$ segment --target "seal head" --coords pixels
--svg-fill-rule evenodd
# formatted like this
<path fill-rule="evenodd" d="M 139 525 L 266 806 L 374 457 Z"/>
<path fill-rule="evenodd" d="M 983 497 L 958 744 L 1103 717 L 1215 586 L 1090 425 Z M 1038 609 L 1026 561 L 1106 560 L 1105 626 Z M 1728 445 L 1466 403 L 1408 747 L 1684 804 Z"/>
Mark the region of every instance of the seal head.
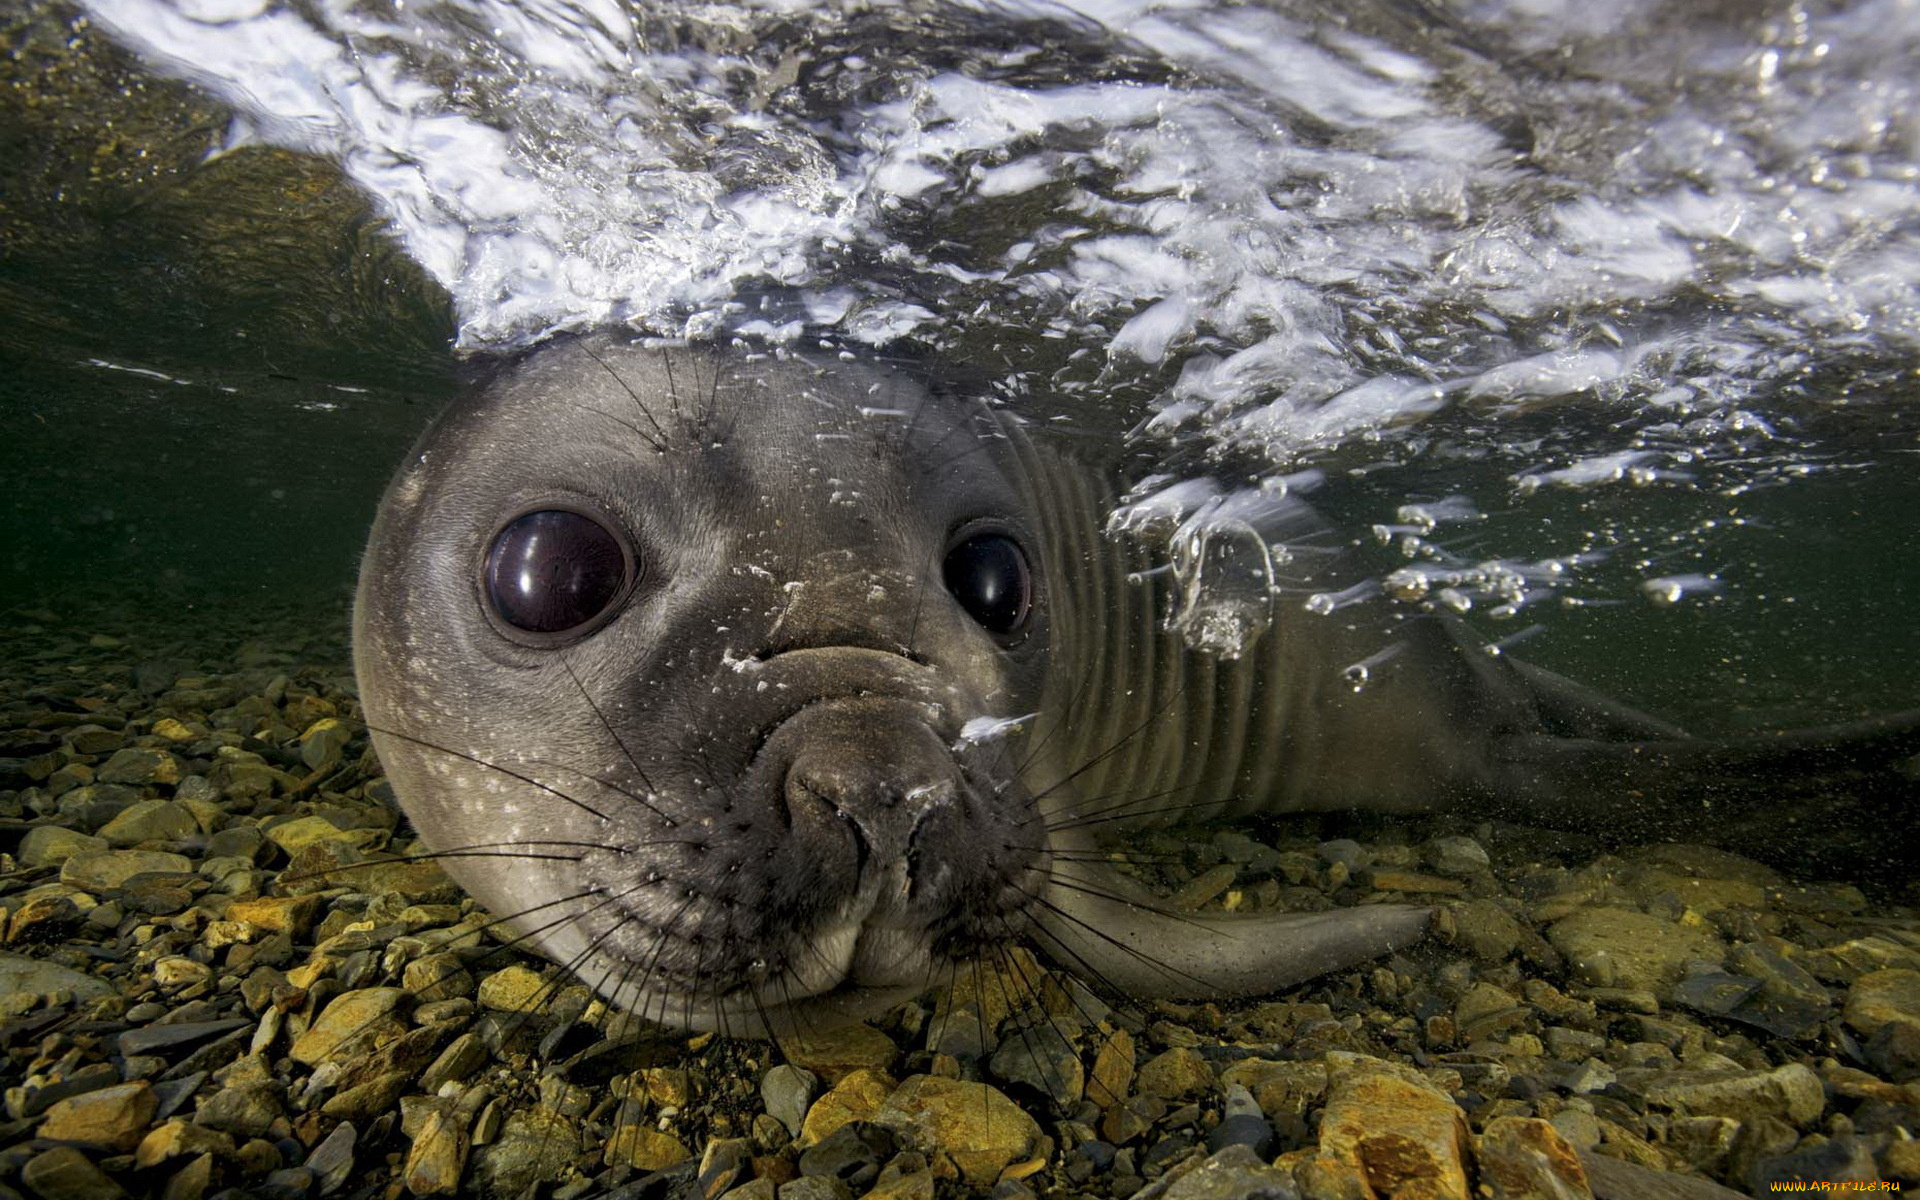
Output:
<path fill-rule="evenodd" d="M 429 430 L 387 493 L 365 558 L 356 607 L 356 665 L 373 738 L 416 830 L 455 878 L 524 940 L 627 1009 L 676 1024 L 751 1033 L 872 1011 L 927 987 L 943 964 L 1017 935 L 1050 870 L 1045 828 L 1010 741 L 971 735 L 1038 707 L 1049 633 L 1048 548 L 1000 448 L 1010 431 L 985 404 L 942 400 L 895 372 L 839 361 L 711 356 L 593 338 L 547 347 L 464 397 Z"/>

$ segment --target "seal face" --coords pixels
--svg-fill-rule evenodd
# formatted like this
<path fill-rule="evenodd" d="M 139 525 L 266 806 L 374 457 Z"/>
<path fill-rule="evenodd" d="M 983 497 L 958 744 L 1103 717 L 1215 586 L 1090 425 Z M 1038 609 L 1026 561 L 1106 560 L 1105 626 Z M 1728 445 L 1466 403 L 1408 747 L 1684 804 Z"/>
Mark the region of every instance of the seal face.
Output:
<path fill-rule="evenodd" d="M 997 447 L 1010 435 L 1001 418 L 979 403 L 940 402 L 901 376 L 854 364 L 712 356 L 590 339 L 549 347 L 465 398 L 430 430 L 389 491 L 366 555 L 356 609 L 356 663 L 374 740 L 416 829 L 458 881 L 529 943 L 626 1008 L 678 1024 L 751 1030 L 877 1007 L 929 985 L 940 965 L 1018 935 L 1050 869 L 1045 829 L 1009 741 L 968 737 L 970 722 L 1018 717 L 1038 707 L 1049 635 L 1048 547 Z"/>

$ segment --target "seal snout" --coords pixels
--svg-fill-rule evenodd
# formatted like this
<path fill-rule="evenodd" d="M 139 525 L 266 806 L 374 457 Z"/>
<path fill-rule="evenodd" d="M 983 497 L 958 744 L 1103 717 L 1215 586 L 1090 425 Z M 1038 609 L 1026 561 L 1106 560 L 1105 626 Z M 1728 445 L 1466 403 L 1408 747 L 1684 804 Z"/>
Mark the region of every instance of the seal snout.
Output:
<path fill-rule="evenodd" d="M 858 891 L 876 888 L 875 903 L 882 909 L 898 908 L 923 897 L 929 877 L 920 865 L 938 859 L 922 853 L 928 841 L 941 839 L 965 785 L 957 764 L 931 727 L 902 713 L 903 702 L 863 698 L 811 708 L 789 723 L 797 750 L 786 766 L 781 788 L 787 826 L 797 841 L 832 861 L 842 878 L 858 881 Z"/>

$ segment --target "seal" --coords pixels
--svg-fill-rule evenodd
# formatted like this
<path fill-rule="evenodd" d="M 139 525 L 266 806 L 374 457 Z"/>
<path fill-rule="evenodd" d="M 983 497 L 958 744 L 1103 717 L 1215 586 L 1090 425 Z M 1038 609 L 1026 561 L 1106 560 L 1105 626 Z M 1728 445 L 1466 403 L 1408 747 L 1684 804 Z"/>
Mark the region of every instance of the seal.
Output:
<path fill-rule="evenodd" d="M 1102 532 L 1115 493 L 1107 477 L 994 405 L 903 369 L 839 356 L 778 355 L 655 346 L 603 334 L 547 344 L 463 395 L 429 428 L 384 497 L 363 563 L 355 611 L 355 663 L 371 736 L 412 826 L 460 884 L 532 946 L 629 1011 L 688 1028 L 771 1034 L 868 1015 L 935 984 L 949 965 L 1022 938 L 1062 965 L 1139 995 L 1217 997 L 1266 993 L 1420 940 L 1429 912 L 1396 905 L 1235 917 L 1167 913 L 1097 859 L 1103 837 L 1149 825 L 1277 812 L 1360 808 L 1408 812 L 1468 804 L 1577 822 L 1705 753 L 1719 772 L 1734 753 L 1475 645 L 1444 615 L 1280 621 L 1237 661 L 1195 652 L 1164 629 L 1178 597 L 1136 550 Z M 1303 501 L 1279 496 L 1261 519 L 1295 546 L 1311 547 L 1322 527 Z M 1298 561 L 1298 586 L 1336 588 L 1353 565 L 1336 542 Z M 1820 734 L 1763 748 L 1775 756 L 1835 740 Z M 1383 664 L 1358 690 L 1343 667 Z"/>

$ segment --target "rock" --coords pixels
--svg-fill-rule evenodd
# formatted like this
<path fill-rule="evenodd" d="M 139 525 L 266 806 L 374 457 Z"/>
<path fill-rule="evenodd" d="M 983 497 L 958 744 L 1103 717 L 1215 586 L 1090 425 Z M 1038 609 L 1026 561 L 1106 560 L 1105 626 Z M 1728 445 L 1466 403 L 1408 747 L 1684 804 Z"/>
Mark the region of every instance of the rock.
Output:
<path fill-rule="evenodd" d="M 1080 1102 L 1085 1086 L 1084 1070 L 1077 1051 L 1053 1023 L 1041 1023 L 1024 1027 L 1005 1037 L 989 1061 L 989 1072 L 1002 1082 L 1021 1085 L 1046 1097 L 1057 1112 L 1070 1112 Z"/>
<path fill-rule="evenodd" d="M 877 1180 L 882 1164 L 894 1155 L 894 1141 L 885 1130 L 867 1123 L 855 1123 L 842 1126 L 820 1142 L 803 1152 L 797 1162 L 801 1176 L 822 1176 L 834 1179 L 846 1187 L 850 1195 L 862 1195 Z"/>
<path fill-rule="evenodd" d="M 1774 1194 L 1792 1189 L 1773 1186 L 1784 1183 L 1819 1184 L 1824 1192 L 1869 1192 L 1877 1189 L 1866 1186 L 1880 1183 L 1880 1177 L 1871 1146 L 1863 1139 L 1849 1134 L 1819 1142 L 1811 1140 L 1787 1155 L 1759 1160 L 1746 1182 L 1756 1194 Z"/>
<path fill-rule="evenodd" d="M 1222 1119 L 1209 1134 L 1207 1142 L 1209 1151 L 1216 1154 L 1229 1146 L 1238 1145 L 1247 1147 L 1263 1159 L 1270 1154 L 1275 1140 L 1275 1131 L 1248 1090 L 1239 1084 L 1227 1084 L 1225 1090 Z"/>
<path fill-rule="evenodd" d="M 402 988 L 372 988 L 342 993 L 330 1002 L 308 1030 L 295 1041 L 288 1053 L 294 1060 L 312 1066 L 379 1049 L 406 1033 L 408 1026 L 398 1013 L 412 1004 L 412 996 Z"/>
<path fill-rule="evenodd" d="M 515 964 L 493 972 L 480 979 L 476 997 L 482 1008 L 515 1013 L 538 1012 L 551 1001 L 554 989 L 541 972 Z"/>
<path fill-rule="evenodd" d="M 790 1064 L 780 1064 L 768 1071 L 761 1081 L 762 1106 L 767 1113 L 777 1119 L 791 1137 L 800 1137 L 809 1105 L 819 1085 L 819 1079 L 812 1072 Z"/>
<path fill-rule="evenodd" d="M 38 1137 L 53 1141 L 70 1142 L 109 1151 L 122 1152 L 133 1150 L 141 1141 L 155 1113 L 157 1101 L 150 1083 L 143 1080 L 98 1089 L 60 1101 L 48 1109 L 36 1133 Z"/>
<path fill-rule="evenodd" d="M 407 1190 L 415 1196 L 452 1194 L 457 1193 L 469 1150 L 464 1117 L 447 1101 L 433 1103 L 413 1136 L 401 1174 Z"/>
<path fill-rule="evenodd" d="M 537 1183 L 552 1179 L 572 1163 L 581 1150 L 579 1130 L 573 1121 L 544 1107 L 514 1112 L 507 1117 L 496 1140 L 472 1152 L 466 1194 L 503 1198 L 520 1197 Z"/>
<path fill-rule="evenodd" d="M 343 1122 L 334 1129 L 311 1150 L 303 1165 L 314 1173 L 316 1190 L 321 1197 L 331 1195 L 345 1186 L 352 1172 L 357 1135 L 356 1126 L 350 1122 Z"/>
<path fill-rule="evenodd" d="M 1190 879 L 1165 900 L 1166 905 L 1176 912 L 1195 912 L 1233 885 L 1238 875 L 1238 868 L 1232 864 L 1221 864 L 1202 872 Z"/>
<path fill-rule="evenodd" d="M 345 748 L 352 738 L 352 732 L 345 722 L 329 717 L 315 721 L 300 735 L 300 751 L 302 760 L 309 769 L 318 772 L 329 770 L 338 765 Z"/>
<path fill-rule="evenodd" d="M 1469 1200 L 1466 1164 L 1468 1133 L 1465 1117 L 1451 1099 L 1409 1068 L 1357 1055 L 1336 1055 L 1330 1067 L 1330 1090 L 1323 1113 L 1315 1162 L 1322 1180 L 1347 1179 L 1363 1188 L 1359 1193 L 1427 1200 Z"/>
<path fill-rule="evenodd" d="M 886 1035 L 869 1025 L 852 1024 L 813 1032 L 784 1040 L 781 1048 L 789 1063 L 816 1074 L 829 1088 L 858 1069 L 889 1073 L 899 1050 Z"/>
<path fill-rule="evenodd" d="M 863 1069 L 850 1074 L 808 1108 L 798 1136 L 801 1146 L 811 1146 L 821 1142 L 849 1123 L 870 1121 L 896 1085 L 889 1077 L 877 1071 Z"/>
<path fill-rule="evenodd" d="M 1507 1116 L 1493 1119 L 1474 1141 L 1480 1191 L 1491 1200 L 1585 1200 L 1593 1195 L 1577 1152 L 1549 1122 L 1537 1119 Z"/>
<path fill-rule="evenodd" d="M 44 1200 L 123 1200 L 127 1193 L 77 1149 L 72 1147 L 57 1147 L 42 1152 L 27 1160 L 21 1168 L 21 1180 Z"/>
<path fill-rule="evenodd" d="M 20 843 L 18 854 L 21 865 L 27 867 L 60 865 L 75 854 L 104 852 L 111 848 L 105 839 L 88 835 L 58 825 L 41 825 L 29 830 Z"/>
<path fill-rule="evenodd" d="M 1212 1067 L 1195 1049 L 1177 1046 L 1153 1058 L 1139 1068 L 1135 1083 L 1138 1092 L 1170 1100 L 1206 1095 L 1214 1088 L 1216 1081 Z"/>
<path fill-rule="evenodd" d="M 188 1046 L 249 1026 L 252 1022 L 244 1018 L 231 1018 L 222 1020 L 181 1022 L 169 1024 L 155 1024 L 121 1033 L 115 1041 L 121 1056 L 130 1057 Z"/>
<path fill-rule="evenodd" d="M 707 1143 L 695 1176 L 696 1184 L 693 1195 L 708 1200 L 724 1195 L 748 1178 L 752 1171 L 752 1142 L 745 1138 L 716 1138 Z"/>
<path fill-rule="evenodd" d="M 1137 1194 L 1143 1197 L 1155 1197 L 1159 1200 L 1298 1200 L 1300 1194 L 1289 1171 L 1268 1164 L 1247 1145 L 1227 1145 L 1178 1175 L 1171 1171 L 1164 1178 L 1164 1189 L 1152 1188 Z"/>
<path fill-rule="evenodd" d="M 75 853 L 62 864 L 60 881 L 68 886 L 90 891 L 121 889 L 135 875 L 150 873 L 190 875 L 194 869 L 192 861 L 182 855 L 158 851 L 111 850 L 97 853 Z"/>
<path fill-rule="evenodd" d="M 1582 1154 L 1581 1161 L 1596 1200 L 1749 1200 L 1743 1194 L 1701 1178 L 1672 1173 L 1600 1154 Z"/>
<path fill-rule="evenodd" d="M 193 1119 L 196 1124 L 230 1133 L 240 1138 L 257 1138 L 265 1135 L 284 1114 L 284 1094 L 280 1085 L 261 1080 L 233 1082 L 200 1099 Z"/>
<path fill-rule="evenodd" d="M 1763 1116 L 1781 1117 L 1804 1129 L 1819 1117 L 1825 1106 L 1825 1094 L 1818 1076 L 1805 1065 L 1794 1063 L 1773 1070 L 1717 1071 L 1649 1069 L 1634 1069 L 1619 1071 L 1619 1084 L 1653 1107 L 1689 1116 L 1724 1116 L 1746 1123 Z"/>
<path fill-rule="evenodd" d="M 183 806 L 172 801 L 147 800 L 137 802 L 118 814 L 98 831 L 98 836 L 114 847 L 125 848 L 151 841 L 172 842 L 189 838 L 198 834 L 198 826 L 191 812 Z"/>
<path fill-rule="evenodd" d="M 1777 949 L 1760 941 L 1736 946 L 1726 958 L 1729 969 L 1758 981 L 1756 990 L 1724 1015 L 1786 1038 L 1803 1038 L 1813 1033 L 1831 1014 L 1832 998 L 1819 981 Z"/>
<path fill-rule="evenodd" d="M 1462 904 L 1453 912 L 1454 926 L 1453 942 L 1482 962 L 1499 963 L 1512 956 L 1518 948 L 1524 935 L 1520 923 L 1497 902 L 1487 899 L 1471 899 Z"/>
<path fill-rule="evenodd" d="M 1551 925 L 1547 939 L 1567 959 L 1569 967 L 1584 981 L 1596 986 L 1660 992 L 1686 974 L 1689 965 L 1700 960 L 1717 966 L 1725 955 L 1725 945 L 1719 935 L 1708 928 L 1663 919 L 1623 908 L 1582 908 Z"/>
<path fill-rule="evenodd" d="M 1460 877 L 1469 877 L 1488 870 L 1492 864 L 1487 851 L 1474 839 L 1462 836 L 1443 836 L 1430 840 L 1423 848 L 1424 857 L 1431 868 L 1442 875 Z"/>
<path fill-rule="evenodd" d="M 237 1147 L 232 1137 L 225 1133 L 194 1124 L 182 1118 L 173 1118 L 148 1132 L 139 1143 L 134 1156 L 135 1166 L 145 1169 L 173 1159 L 209 1153 L 231 1158 Z"/>
<path fill-rule="evenodd" d="M 1328 1064 L 1320 1061 L 1282 1062 L 1254 1058 L 1243 1060 L 1228 1068 L 1221 1076 L 1223 1084 L 1245 1086 L 1263 1112 L 1270 1117 L 1303 1116 L 1310 1107 L 1318 1104 L 1329 1084 Z"/>
<path fill-rule="evenodd" d="M 178 783 L 183 773 L 178 759 L 167 751 L 155 748 L 127 747 L 116 751 L 109 760 L 98 769 L 97 778 L 101 783 L 132 785 L 160 784 L 171 785 Z"/>
<path fill-rule="evenodd" d="M 986 1085 L 922 1075 L 909 1078 L 891 1095 L 876 1114 L 873 1122 L 896 1133 L 937 1165 L 947 1162 L 971 1187 L 989 1186 L 1007 1164 L 1030 1156 L 1043 1135 L 1037 1123 L 999 1091 Z"/>
<path fill-rule="evenodd" d="M 1377 868 L 1371 873 L 1370 880 L 1375 890 L 1443 895 L 1460 895 L 1466 893 L 1465 885 L 1457 880 L 1400 869 Z"/>
<path fill-rule="evenodd" d="M 678 1138 L 647 1125 L 624 1125 L 617 1128 L 607 1142 L 603 1151 L 602 1162 L 609 1166 L 622 1163 L 642 1171 L 660 1170 L 690 1159 L 693 1152 Z"/>
<path fill-rule="evenodd" d="M 1084 1094 L 1104 1109 L 1123 1101 L 1130 1092 L 1135 1071 L 1135 1050 L 1133 1037 L 1125 1029 L 1115 1029 L 1104 1037 L 1096 1054 L 1091 1074 L 1084 1088 Z"/>
<path fill-rule="evenodd" d="M 103 980 L 58 964 L 12 953 L 0 953 L 0 1004 L 15 996 L 37 998 L 66 992 L 83 1002 L 114 994 L 112 986 Z"/>
<path fill-rule="evenodd" d="M 1892 968 L 1878 970 L 1859 976 L 1849 988 L 1843 1015 L 1847 1024 L 1861 1034 L 1870 1037 L 1886 1024 L 1897 1023 L 1920 1027 L 1920 970 Z"/>
<path fill-rule="evenodd" d="M 269 933 L 288 933 L 296 937 L 304 937 L 310 932 L 321 907 L 319 897 L 311 895 L 289 897 L 263 897 L 237 900 L 228 905 L 226 919 L 244 922 Z"/>
<path fill-rule="evenodd" d="M 418 1081 L 421 1090 L 429 1094 L 437 1093 L 444 1083 L 465 1081 L 489 1059 L 490 1052 L 480 1035 L 470 1031 L 460 1035 L 447 1045 L 421 1075 Z"/>

